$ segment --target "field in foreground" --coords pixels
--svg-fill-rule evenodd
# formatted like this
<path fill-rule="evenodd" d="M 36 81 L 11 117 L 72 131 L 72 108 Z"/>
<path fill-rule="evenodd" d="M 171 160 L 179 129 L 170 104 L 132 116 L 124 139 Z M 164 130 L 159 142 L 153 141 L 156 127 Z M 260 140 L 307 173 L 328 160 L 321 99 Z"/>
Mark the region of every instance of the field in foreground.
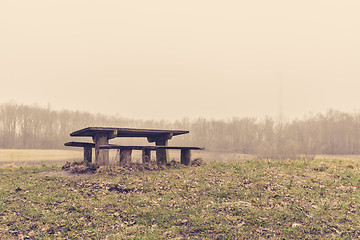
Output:
<path fill-rule="evenodd" d="M 0 166 L 5 165 L 22 165 L 27 164 L 25 165 L 43 164 L 56 165 L 63 164 L 67 161 L 72 161 L 80 159 L 83 157 L 82 151 L 66 150 L 55 150 L 51 149 L 47 150 L 29 149 L 0 149 Z"/>
<path fill-rule="evenodd" d="M 69 150 L 52 150 L 30 149 L 0 149 L 0 166 L 13 165 L 17 166 L 26 165 L 37 165 L 41 164 L 56 165 L 64 165 L 67 161 L 71 162 L 81 160 L 83 157 L 83 149 L 70 148 Z M 208 161 L 212 161 L 217 160 L 226 161 L 230 159 L 233 160 L 247 160 L 255 158 L 255 156 L 251 155 L 235 153 L 216 152 L 206 151 L 194 151 L 192 154 L 193 158 L 200 158 L 205 159 Z M 132 156 L 134 162 L 138 161 L 139 163 L 141 160 L 141 151 L 133 151 Z M 179 160 L 180 155 L 179 150 L 170 150 L 170 158 Z M 116 150 L 112 150 L 114 151 L 110 151 L 110 160 L 113 161 L 115 160 Z M 153 160 L 155 160 L 155 154 L 153 154 Z M 94 149 L 93 151 L 93 158 L 94 156 Z"/>
<path fill-rule="evenodd" d="M 159 171 L 108 171 L 80 176 L 63 173 L 58 167 L 36 166 L 4 168 L 0 169 L 0 239 L 42 238 L 71 239 L 77 238 L 110 239 L 147 239 L 176 238 L 181 239 L 206 238 L 210 239 L 263 238 L 351 239 L 360 237 L 360 165 L 358 160 L 272 161 L 247 161 L 210 162 L 198 167 L 173 167 Z"/>

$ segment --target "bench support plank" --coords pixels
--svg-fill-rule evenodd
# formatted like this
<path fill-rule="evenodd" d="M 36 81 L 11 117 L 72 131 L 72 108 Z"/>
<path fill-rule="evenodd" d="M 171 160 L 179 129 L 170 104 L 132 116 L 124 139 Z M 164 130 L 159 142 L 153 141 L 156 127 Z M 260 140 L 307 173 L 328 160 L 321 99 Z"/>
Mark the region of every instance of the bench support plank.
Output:
<path fill-rule="evenodd" d="M 92 162 L 92 147 L 84 147 L 84 160 L 90 163 Z"/>
<path fill-rule="evenodd" d="M 151 160 L 151 149 L 143 149 L 142 152 L 142 163 L 145 165 L 149 165 L 149 164 Z"/>
<path fill-rule="evenodd" d="M 190 164 L 191 156 L 191 150 L 189 149 L 181 149 L 181 164 L 183 164 L 187 166 L 191 165 Z"/>
<path fill-rule="evenodd" d="M 132 150 L 130 149 L 122 149 L 124 150 L 120 150 L 119 157 L 120 155 L 120 159 L 119 160 L 120 166 L 130 166 L 131 164 L 131 160 Z"/>

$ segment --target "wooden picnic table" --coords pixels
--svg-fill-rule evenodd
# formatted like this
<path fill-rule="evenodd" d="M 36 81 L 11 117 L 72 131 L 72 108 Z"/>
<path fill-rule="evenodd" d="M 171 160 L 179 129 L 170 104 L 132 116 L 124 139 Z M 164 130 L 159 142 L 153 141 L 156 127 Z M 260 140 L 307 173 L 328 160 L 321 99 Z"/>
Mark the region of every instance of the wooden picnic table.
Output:
<path fill-rule="evenodd" d="M 83 146 L 84 148 L 85 159 L 87 158 L 91 160 L 91 148 L 95 147 L 95 164 L 100 165 L 109 165 L 109 148 L 99 147 L 109 145 L 109 140 L 118 137 L 146 137 L 149 142 L 155 142 L 155 146 L 168 146 L 168 141 L 174 136 L 185 134 L 189 133 L 189 131 L 181 130 L 172 130 L 150 129 L 122 128 L 112 127 L 88 127 L 83 129 L 72 132 L 69 136 L 76 137 L 92 137 L 95 146 L 87 144 L 87 143 Z M 169 148 L 156 148 L 156 157 L 158 162 L 165 163 L 167 162 L 168 154 L 167 152 Z M 82 144 L 72 142 L 64 144 L 67 146 L 78 146 Z M 149 149 L 146 150 L 149 152 Z"/>

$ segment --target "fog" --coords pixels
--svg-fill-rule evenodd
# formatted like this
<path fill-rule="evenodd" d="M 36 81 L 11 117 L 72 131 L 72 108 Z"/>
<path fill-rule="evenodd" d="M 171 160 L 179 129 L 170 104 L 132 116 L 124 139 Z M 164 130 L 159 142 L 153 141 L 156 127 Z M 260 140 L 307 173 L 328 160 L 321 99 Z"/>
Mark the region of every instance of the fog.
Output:
<path fill-rule="evenodd" d="M 306 114 L 324 112 L 329 108 L 350 112 L 359 111 L 360 96 L 358 92 L 360 85 L 360 34 L 358 30 L 360 25 L 360 2 L 356 0 L 340 1 L 329 0 L 309 1 L 262 0 L 254 1 L 158 1 L 87 1 L 53 0 L 13 1 L 0 1 L 0 77 L 2 86 L 0 92 L 0 104 L 11 100 L 29 105 L 35 103 L 45 106 L 49 104 L 55 109 L 79 110 L 140 119 L 166 119 L 170 120 L 201 117 L 219 119 L 235 117 L 248 117 L 283 116 L 289 118 L 302 117 Z"/>

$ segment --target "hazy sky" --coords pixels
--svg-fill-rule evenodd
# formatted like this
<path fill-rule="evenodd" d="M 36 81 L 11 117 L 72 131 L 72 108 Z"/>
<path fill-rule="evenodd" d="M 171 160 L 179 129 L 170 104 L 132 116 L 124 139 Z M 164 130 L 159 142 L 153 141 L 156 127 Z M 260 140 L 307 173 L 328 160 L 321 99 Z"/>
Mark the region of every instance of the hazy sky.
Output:
<path fill-rule="evenodd" d="M 143 0 L 135 1 L 107 0 L 0 0 L 0 104 L 14 99 L 18 103 L 31 104 L 36 103 L 42 106 L 51 105 L 53 109 L 65 109 L 87 111 L 134 118 L 175 120 L 185 117 L 195 118 L 200 117 L 223 119 L 234 117 L 251 117 L 278 116 L 281 110 L 286 117 L 301 117 L 310 112 L 323 112 L 330 108 L 351 112 L 360 110 L 360 0 L 354 0 L 250 0 L 184 0 L 180 1 L 166 0 Z"/>

